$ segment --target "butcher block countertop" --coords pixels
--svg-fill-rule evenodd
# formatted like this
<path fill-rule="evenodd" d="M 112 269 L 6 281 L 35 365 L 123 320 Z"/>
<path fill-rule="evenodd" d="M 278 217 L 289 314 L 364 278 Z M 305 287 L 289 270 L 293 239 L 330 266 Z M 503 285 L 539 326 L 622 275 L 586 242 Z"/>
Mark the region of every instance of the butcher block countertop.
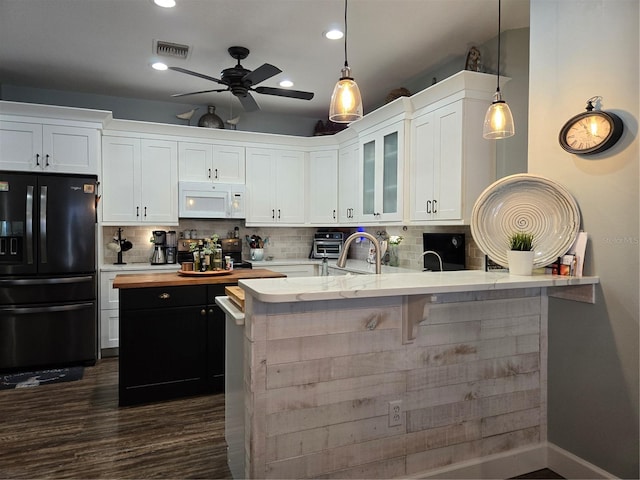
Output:
<path fill-rule="evenodd" d="M 120 289 L 157 287 L 217 284 L 235 284 L 242 279 L 283 278 L 287 275 L 266 269 L 237 269 L 228 274 L 222 275 L 183 276 L 177 272 L 153 272 L 142 274 L 119 274 L 114 278 L 113 287 Z"/>

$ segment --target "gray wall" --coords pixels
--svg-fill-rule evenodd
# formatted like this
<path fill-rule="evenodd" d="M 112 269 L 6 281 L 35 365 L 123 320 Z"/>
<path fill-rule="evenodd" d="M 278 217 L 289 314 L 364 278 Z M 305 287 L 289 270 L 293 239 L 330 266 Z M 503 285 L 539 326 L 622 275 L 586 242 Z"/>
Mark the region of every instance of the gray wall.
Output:
<path fill-rule="evenodd" d="M 546 176 L 566 186 L 576 198 L 581 210 L 583 227 L 590 237 L 584 273 L 598 275 L 601 281 L 595 306 L 559 300 L 550 301 L 549 332 L 549 441 L 622 478 L 639 478 L 638 456 L 639 330 L 639 157 L 638 140 L 639 94 L 639 2 L 635 0 L 539 0 L 531 2 L 529 158 L 529 172 Z M 626 131 L 619 143 L 607 152 L 592 157 L 581 157 L 563 152 L 557 141 L 558 132 L 567 119 L 583 111 L 587 100 L 594 95 L 601 95 L 603 109 L 614 111 L 624 120 Z"/>
<path fill-rule="evenodd" d="M 198 108 L 190 121 L 190 125 L 195 126 L 200 116 L 207 113 L 207 106 L 169 102 L 165 102 L 65 91 L 40 89 L 20 86 L 2 85 L 0 89 L 0 100 L 44 104 L 112 111 L 114 118 L 159 123 L 188 125 L 187 121 L 179 119 L 175 115 L 190 111 L 194 106 Z M 240 120 L 237 126 L 237 130 L 301 136 L 312 136 L 317 119 L 302 117 L 298 117 L 292 122 L 290 116 L 271 114 L 262 111 L 247 113 L 240 110 L 238 101 L 225 94 L 221 94 L 219 103 L 215 104 L 217 114 L 225 121 L 240 115 Z"/>

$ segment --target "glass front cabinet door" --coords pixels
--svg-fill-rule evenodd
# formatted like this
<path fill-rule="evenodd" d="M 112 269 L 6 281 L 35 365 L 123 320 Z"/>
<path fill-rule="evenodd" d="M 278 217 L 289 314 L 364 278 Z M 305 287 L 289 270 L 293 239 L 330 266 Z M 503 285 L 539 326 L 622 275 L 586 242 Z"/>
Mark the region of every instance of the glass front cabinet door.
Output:
<path fill-rule="evenodd" d="M 362 212 L 361 220 L 368 223 L 377 222 L 402 221 L 403 210 L 401 184 L 403 176 L 404 150 L 404 120 L 361 137 L 360 148 L 362 153 L 361 186 Z"/>

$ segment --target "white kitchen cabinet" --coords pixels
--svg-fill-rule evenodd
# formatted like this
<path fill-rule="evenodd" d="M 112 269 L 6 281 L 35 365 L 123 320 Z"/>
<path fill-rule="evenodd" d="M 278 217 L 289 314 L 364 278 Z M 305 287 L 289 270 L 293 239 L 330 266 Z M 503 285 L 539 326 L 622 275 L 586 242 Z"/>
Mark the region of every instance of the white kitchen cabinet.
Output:
<path fill-rule="evenodd" d="M 462 98 L 434 109 L 427 109 L 413 120 L 411 136 L 410 221 L 432 224 L 468 224 L 474 202 L 483 190 L 495 180 L 495 142 L 485 140 L 482 136 L 482 125 L 487 106 L 486 102 Z"/>
<path fill-rule="evenodd" d="M 141 224 L 178 225 L 178 176 L 177 145 L 176 141 L 114 136 L 103 136 L 103 153 L 102 220 L 105 225 L 124 225 Z"/>
<path fill-rule="evenodd" d="M 178 142 L 179 176 L 179 181 L 225 183 L 230 184 L 245 184 L 245 148 L 240 146 L 223 145 L 189 142 Z"/>
<path fill-rule="evenodd" d="M 99 131 L 94 128 L 21 122 L 0 121 L 0 169 L 39 172 L 89 174 L 98 175 L 99 141 Z"/>
<path fill-rule="evenodd" d="M 402 120 L 377 129 L 370 133 L 365 132 L 360 137 L 360 174 L 359 187 L 361 207 L 360 216 L 361 222 L 389 222 L 402 221 L 403 215 L 403 196 L 402 191 L 404 155 L 405 129 L 405 121 Z"/>
<path fill-rule="evenodd" d="M 246 225 L 292 225 L 305 224 L 305 155 L 303 151 L 256 148 L 247 148 L 246 153 Z"/>
<path fill-rule="evenodd" d="M 353 224 L 358 222 L 360 217 L 360 205 L 358 189 L 358 182 L 360 177 L 359 170 L 359 154 L 358 143 L 341 147 L 339 151 L 338 168 L 338 220 L 339 224 L 344 225 Z"/>
<path fill-rule="evenodd" d="M 338 220 L 338 154 L 337 150 L 330 150 L 319 152 L 310 152 L 309 156 L 308 181 L 308 222 L 312 224 L 327 225 L 336 224 Z"/>

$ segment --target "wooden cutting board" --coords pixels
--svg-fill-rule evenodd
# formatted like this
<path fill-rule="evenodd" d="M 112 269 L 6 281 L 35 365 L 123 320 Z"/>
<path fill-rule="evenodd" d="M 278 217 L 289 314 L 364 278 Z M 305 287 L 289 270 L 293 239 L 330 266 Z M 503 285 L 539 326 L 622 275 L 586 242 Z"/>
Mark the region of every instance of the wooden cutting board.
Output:
<path fill-rule="evenodd" d="M 225 286 L 225 293 L 234 304 L 244 313 L 245 297 L 245 293 L 243 289 L 239 287 L 235 286 Z"/>

